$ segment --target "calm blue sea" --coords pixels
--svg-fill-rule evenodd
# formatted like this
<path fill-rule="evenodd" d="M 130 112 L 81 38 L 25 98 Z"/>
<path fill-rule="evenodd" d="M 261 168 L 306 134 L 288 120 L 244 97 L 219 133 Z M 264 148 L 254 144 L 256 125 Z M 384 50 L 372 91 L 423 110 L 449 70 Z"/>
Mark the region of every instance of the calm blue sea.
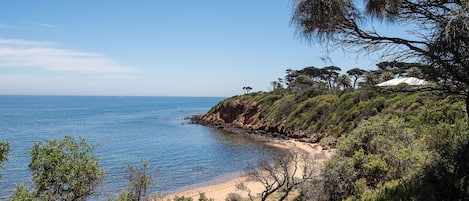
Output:
<path fill-rule="evenodd" d="M 95 150 L 95 154 L 99 159 L 101 165 L 107 172 L 99 200 L 104 200 L 108 196 L 116 195 L 127 184 L 125 178 L 125 166 L 130 165 L 138 165 L 142 159 L 150 161 L 150 165 L 156 168 L 156 186 L 151 188 L 152 192 L 168 192 L 217 178 L 223 178 L 241 172 L 248 164 L 252 164 L 261 157 L 267 157 L 275 153 L 274 149 L 241 137 L 232 135 L 198 125 L 189 124 L 185 118 L 192 115 L 204 113 L 223 98 L 178 97 L 95 97 L 73 96 L 0 96 L 0 141 L 10 141 L 12 150 L 4 167 L 0 171 L 3 177 L 0 181 L 0 200 L 6 199 L 18 183 L 30 183 L 31 174 L 27 167 L 31 159 L 28 154 L 35 142 L 54 139 L 61 140 L 66 134 L 75 138 L 84 137 L 89 144 L 98 145 Z"/>

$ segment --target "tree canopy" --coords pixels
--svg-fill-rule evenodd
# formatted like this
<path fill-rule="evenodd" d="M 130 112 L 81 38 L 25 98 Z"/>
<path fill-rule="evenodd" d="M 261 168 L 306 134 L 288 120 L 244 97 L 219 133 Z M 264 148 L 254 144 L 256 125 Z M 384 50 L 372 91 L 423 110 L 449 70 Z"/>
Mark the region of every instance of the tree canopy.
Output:
<path fill-rule="evenodd" d="M 359 53 L 373 53 L 379 50 L 385 56 L 401 61 L 414 61 L 418 58 L 418 62 L 425 66 L 423 73 L 430 74 L 427 78 L 431 78 L 435 81 L 441 83 L 440 87 L 448 92 L 466 96 L 466 103 L 469 109 L 469 53 L 468 49 L 469 39 L 469 0 L 365 0 L 362 6 L 362 1 L 354 0 L 296 0 L 292 18 L 292 24 L 300 36 L 308 40 L 318 40 L 333 46 L 340 47 Z M 377 21 L 394 23 L 408 33 L 405 37 L 378 32 L 372 25 Z"/>
<path fill-rule="evenodd" d="M 84 139 L 80 139 L 77 143 L 72 137 L 66 136 L 63 140 L 59 141 L 54 140 L 42 142 L 35 143 L 31 152 L 32 161 L 29 165 L 33 175 L 32 180 L 35 187 L 33 192 L 35 197 L 46 200 L 84 200 L 88 197 L 95 194 L 96 187 L 100 184 L 104 176 L 104 170 L 99 165 L 98 159 L 93 154 L 94 148 L 86 143 Z"/>
<path fill-rule="evenodd" d="M 0 142 L 0 167 L 4 166 L 3 165 L 3 162 L 7 160 L 7 155 L 10 151 L 10 147 L 8 142 Z M 0 173 L 0 180 L 2 175 Z"/>

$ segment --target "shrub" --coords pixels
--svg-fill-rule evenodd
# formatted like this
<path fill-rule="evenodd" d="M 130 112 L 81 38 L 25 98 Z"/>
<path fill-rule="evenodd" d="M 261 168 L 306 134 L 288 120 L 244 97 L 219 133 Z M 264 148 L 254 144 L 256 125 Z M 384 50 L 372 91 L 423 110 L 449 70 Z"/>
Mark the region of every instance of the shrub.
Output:
<path fill-rule="evenodd" d="M 35 187 L 34 191 L 37 197 L 44 200 L 84 200 L 88 197 L 96 194 L 96 188 L 101 182 L 104 176 L 104 170 L 99 165 L 98 159 L 93 154 L 94 147 L 90 146 L 81 138 L 77 143 L 72 137 L 66 136 L 62 141 L 45 141 L 45 145 L 41 142 L 35 143 L 31 152 L 32 162 L 28 165 L 33 175 L 32 180 Z"/>
<path fill-rule="evenodd" d="M 206 197 L 205 193 L 204 192 L 200 192 L 199 194 L 199 198 L 198 201 L 215 201 L 213 200 L 215 199 L 211 198 Z"/>
<path fill-rule="evenodd" d="M 0 169 L 3 165 L 3 162 L 7 160 L 7 155 L 10 151 L 10 144 L 7 142 L 0 142 Z M 0 180 L 2 176 L 0 173 Z"/>
<path fill-rule="evenodd" d="M 422 143 L 419 142 L 414 131 L 407 126 L 402 118 L 387 116 L 381 117 L 377 116 L 369 119 L 358 127 L 343 140 L 337 150 L 336 154 L 331 160 L 327 162 L 325 167 L 321 174 L 321 187 L 323 190 L 320 196 L 327 200 L 342 200 L 353 195 L 359 199 L 363 193 L 382 188 L 382 185 L 391 181 L 414 176 L 426 165 L 425 161 L 431 154 Z"/>
<path fill-rule="evenodd" d="M 194 200 L 190 197 L 188 197 L 182 196 L 183 197 L 176 196 L 173 198 L 173 201 L 192 201 Z M 170 201 L 169 199 L 168 201 Z"/>
<path fill-rule="evenodd" d="M 242 201 L 242 198 L 240 194 L 236 193 L 230 193 L 226 196 L 225 201 Z"/>
<path fill-rule="evenodd" d="M 34 196 L 35 193 L 31 192 L 28 186 L 27 186 L 23 184 L 18 184 L 14 190 L 13 189 L 13 194 L 11 198 L 10 197 L 10 201 L 31 201 L 36 200 Z"/>

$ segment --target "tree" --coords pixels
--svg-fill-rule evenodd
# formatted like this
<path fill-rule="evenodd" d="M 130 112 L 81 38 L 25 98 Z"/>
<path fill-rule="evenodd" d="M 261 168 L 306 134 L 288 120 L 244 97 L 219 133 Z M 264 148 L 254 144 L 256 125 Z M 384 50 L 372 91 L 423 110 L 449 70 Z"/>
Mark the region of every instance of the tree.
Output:
<path fill-rule="evenodd" d="M 428 67 L 422 64 L 418 63 L 412 63 L 393 61 L 385 61 L 387 62 L 382 62 L 375 65 L 378 67 L 378 71 L 382 73 L 389 71 L 393 73 L 394 75 L 401 76 L 416 77 L 415 74 L 411 74 L 413 73 L 417 73 L 416 70 L 418 70 L 421 74 L 421 69 L 425 68 L 429 68 Z M 437 78 L 427 78 L 430 80 L 434 80 Z M 421 75 L 418 76 L 423 78 Z"/>
<path fill-rule="evenodd" d="M 34 186 L 34 197 L 44 200 L 84 200 L 88 197 L 96 194 L 96 187 L 101 183 L 105 173 L 103 169 L 99 165 L 98 159 L 93 154 L 94 147 L 87 144 L 82 137 L 77 143 L 72 137 L 66 136 L 63 140 L 59 141 L 54 140 L 35 143 L 30 153 L 32 160 L 29 167 L 33 175 L 32 179 Z"/>
<path fill-rule="evenodd" d="M 469 0 L 365 0 L 363 7 L 359 0 L 296 0 L 292 19 L 292 24 L 300 36 L 308 40 L 317 39 L 335 47 L 341 47 L 359 53 L 370 53 L 381 52 L 384 57 L 390 57 L 399 61 L 406 61 L 418 59 L 427 67 L 424 73 L 431 74 L 435 81 L 441 82 L 440 88 L 448 92 L 464 96 L 466 101 L 466 110 L 469 117 L 469 6 Z M 408 33 L 407 37 L 395 36 L 388 36 L 377 31 L 370 22 L 375 22 L 377 20 L 396 24 Z"/>
<path fill-rule="evenodd" d="M 317 82 L 326 81 L 326 79 L 324 75 L 324 71 L 323 69 L 312 66 L 311 66 L 303 68 L 300 72 L 302 74 L 307 75 L 311 77 L 311 79 Z"/>
<path fill-rule="evenodd" d="M 339 87 L 343 90 L 346 90 L 350 88 L 351 87 L 350 78 L 346 75 L 341 75 L 337 77 L 335 81 L 336 82 L 338 86 L 336 87 L 340 88 Z"/>
<path fill-rule="evenodd" d="M 306 67 L 299 71 L 303 74 L 310 76 L 314 81 L 319 82 L 323 81 L 327 83 L 331 90 L 334 86 L 334 81 L 339 75 L 340 68 L 335 66 L 327 66 L 323 68 L 317 68 L 313 66 L 309 66 L 311 67 Z"/>
<path fill-rule="evenodd" d="M 349 70 L 345 73 L 347 73 L 349 77 L 353 78 L 353 82 L 352 85 L 355 90 L 357 82 L 361 77 L 362 77 L 365 72 L 366 71 L 358 68 L 354 68 Z"/>
<path fill-rule="evenodd" d="M 117 199 L 119 201 L 139 201 L 145 199 L 148 188 L 149 187 L 154 184 L 153 177 L 151 172 L 151 168 L 149 166 L 149 161 L 141 161 L 141 169 L 134 166 L 128 166 L 126 178 L 127 178 L 129 183 L 126 189 L 124 189 Z"/>
<path fill-rule="evenodd" d="M 285 81 L 287 86 L 289 86 L 291 82 L 295 80 L 298 75 L 298 74 L 297 70 L 287 69 L 286 70 L 285 74 L 286 72 Z"/>
<path fill-rule="evenodd" d="M 301 93 L 315 86 L 317 83 L 308 76 L 303 74 L 301 74 L 297 76 L 296 75 L 295 79 L 289 82 L 288 89 L 292 91 Z"/>
<path fill-rule="evenodd" d="M 364 82 L 358 84 L 365 85 L 374 85 L 378 84 L 380 77 L 379 79 L 379 75 L 377 71 L 365 71 L 363 77 Z"/>
<path fill-rule="evenodd" d="M 420 69 L 421 68 L 416 67 L 413 67 L 409 68 L 407 72 L 407 76 L 410 77 L 422 78 L 422 73 Z"/>
<path fill-rule="evenodd" d="M 278 82 L 277 80 L 275 81 L 273 81 L 270 83 L 272 88 L 272 91 L 278 91 L 283 89 L 284 88 L 283 84 L 283 80 L 282 78 L 278 78 Z"/>
<path fill-rule="evenodd" d="M 245 86 L 244 88 L 243 86 L 243 89 L 246 95 L 247 94 L 252 90 L 252 87 L 248 86 Z"/>
<path fill-rule="evenodd" d="M 7 160 L 7 156 L 10 151 L 10 146 L 8 142 L 0 142 L 0 169 L 3 165 L 3 162 Z M 0 174 L 0 179 L 2 178 L 2 174 Z"/>
<path fill-rule="evenodd" d="M 256 166 L 248 167 L 246 173 L 250 180 L 259 182 L 263 185 L 264 189 L 261 194 L 261 200 L 264 201 L 271 195 L 276 192 L 282 192 L 280 196 L 279 201 L 286 199 L 290 192 L 306 182 L 311 181 L 314 177 L 316 172 L 314 159 L 313 161 L 308 154 L 291 151 L 292 152 L 286 152 L 284 155 L 276 157 L 271 161 L 264 160 L 260 160 Z M 250 190 L 246 184 L 240 183 L 237 188 L 248 192 L 248 196 L 253 200 Z"/>
<path fill-rule="evenodd" d="M 336 79 L 339 75 L 339 73 L 341 70 L 341 68 L 336 66 L 327 66 L 322 69 L 322 75 L 327 82 L 329 86 L 330 90 L 331 89 L 334 87 L 334 83 Z M 336 82 L 335 84 L 337 84 Z"/>
<path fill-rule="evenodd" d="M 0 142 L 0 167 L 4 166 L 3 165 L 3 162 L 7 160 L 7 155 L 10 151 L 10 146 L 8 142 Z M 0 180 L 2 176 L 0 173 Z"/>
<path fill-rule="evenodd" d="M 385 71 L 381 73 L 380 77 L 381 81 L 387 81 L 393 79 L 394 79 L 395 76 L 393 72 L 391 71 Z"/>
<path fill-rule="evenodd" d="M 409 63 L 394 61 L 389 61 L 391 62 L 385 61 L 386 62 L 381 62 L 375 65 L 378 67 L 378 71 L 382 73 L 387 72 L 389 72 L 393 74 L 394 75 L 403 76 L 401 75 L 405 74 L 410 67 Z"/>

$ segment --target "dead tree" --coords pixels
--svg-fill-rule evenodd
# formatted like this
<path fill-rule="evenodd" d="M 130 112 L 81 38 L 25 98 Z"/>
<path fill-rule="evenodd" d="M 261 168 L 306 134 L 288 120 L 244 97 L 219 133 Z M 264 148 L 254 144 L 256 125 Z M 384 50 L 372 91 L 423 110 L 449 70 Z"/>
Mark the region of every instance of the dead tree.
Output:
<path fill-rule="evenodd" d="M 270 160 L 263 160 L 258 161 L 257 166 L 251 166 L 247 168 L 245 172 L 250 181 L 260 182 L 264 188 L 260 195 L 262 201 L 264 201 L 271 195 L 277 192 L 281 193 L 279 201 L 286 199 L 290 193 L 297 187 L 305 183 L 305 182 L 313 180 L 317 171 L 315 167 L 315 161 L 309 154 L 293 151 L 285 152 L 285 153 Z M 238 189 L 248 192 L 249 199 L 253 200 L 253 197 L 249 188 L 245 183 L 241 183 L 237 185 Z"/>

